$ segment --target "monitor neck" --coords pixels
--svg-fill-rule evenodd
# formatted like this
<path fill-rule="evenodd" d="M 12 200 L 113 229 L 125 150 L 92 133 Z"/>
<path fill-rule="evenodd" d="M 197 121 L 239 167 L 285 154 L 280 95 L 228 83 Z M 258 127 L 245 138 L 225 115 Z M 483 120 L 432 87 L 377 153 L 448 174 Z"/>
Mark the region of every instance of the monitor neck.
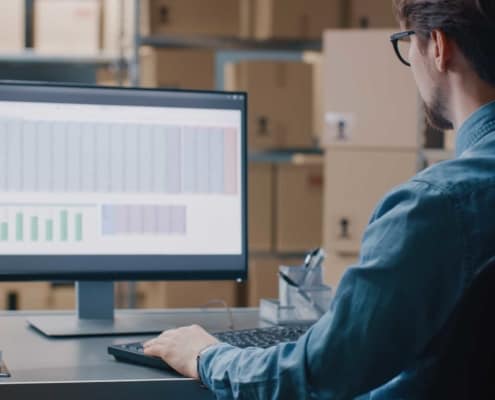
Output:
<path fill-rule="evenodd" d="M 76 283 L 77 315 L 79 319 L 100 320 L 114 320 L 114 283 L 110 281 L 101 282 L 97 281 L 78 281 Z"/>

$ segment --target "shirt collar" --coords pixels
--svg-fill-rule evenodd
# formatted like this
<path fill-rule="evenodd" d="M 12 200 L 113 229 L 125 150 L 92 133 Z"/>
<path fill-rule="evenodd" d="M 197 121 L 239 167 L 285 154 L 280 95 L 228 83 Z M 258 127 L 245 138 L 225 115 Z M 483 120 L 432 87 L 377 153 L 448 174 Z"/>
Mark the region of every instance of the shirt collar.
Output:
<path fill-rule="evenodd" d="M 480 141 L 484 136 L 493 131 L 495 131 L 495 101 L 483 106 L 471 115 L 463 124 L 459 130 L 456 141 L 456 157 L 460 157 L 462 153 L 470 148 Z"/>

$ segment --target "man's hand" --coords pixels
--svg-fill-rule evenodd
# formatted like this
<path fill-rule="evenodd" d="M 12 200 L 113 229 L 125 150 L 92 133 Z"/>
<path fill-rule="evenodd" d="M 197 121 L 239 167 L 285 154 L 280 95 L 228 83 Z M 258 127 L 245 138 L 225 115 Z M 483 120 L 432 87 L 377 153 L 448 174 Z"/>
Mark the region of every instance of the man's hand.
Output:
<path fill-rule="evenodd" d="M 149 341 L 144 344 L 144 354 L 162 358 L 165 362 L 182 375 L 199 380 L 197 369 L 197 357 L 200 351 L 209 346 L 220 342 L 208 333 L 202 327 L 193 324 L 192 326 L 166 331 L 156 338 Z"/>

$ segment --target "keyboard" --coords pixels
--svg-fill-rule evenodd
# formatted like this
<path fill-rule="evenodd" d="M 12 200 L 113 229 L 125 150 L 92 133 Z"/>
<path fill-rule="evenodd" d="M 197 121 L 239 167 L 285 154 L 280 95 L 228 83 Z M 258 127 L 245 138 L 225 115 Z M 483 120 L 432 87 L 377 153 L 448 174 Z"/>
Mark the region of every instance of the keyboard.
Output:
<path fill-rule="evenodd" d="M 309 329 L 310 325 L 291 325 L 243 330 L 219 332 L 213 334 L 219 341 L 227 343 L 237 347 L 244 348 L 250 347 L 267 348 L 276 345 L 280 343 L 296 341 Z M 173 370 L 161 358 L 144 355 L 143 342 L 136 342 L 124 344 L 108 346 L 108 353 L 113 356 L 119 361 L 165 370 Z"/>

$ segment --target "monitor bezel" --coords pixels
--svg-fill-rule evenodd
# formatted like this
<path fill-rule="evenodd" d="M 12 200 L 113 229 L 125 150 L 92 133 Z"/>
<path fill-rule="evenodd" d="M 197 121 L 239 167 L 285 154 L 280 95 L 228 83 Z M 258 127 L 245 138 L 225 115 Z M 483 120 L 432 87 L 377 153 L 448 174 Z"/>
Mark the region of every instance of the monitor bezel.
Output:
<path fill-rule="evenodd" d="M 248 101 L 246 92 L 233 92 L 210 90 L 154 89 L 147 88 L 62 84 L 39 82 L 0 81 L 0 92 L 4 89 L 28 89 L 45 90 L 47 95 L 46 102 L 51 102 L 49 96 L 68 90 L 94 92 L 105 91 L 117 93 L 121 96 L 125 93 L 132 95 L 153 95 L 178 93 L 204 95 L 235 95 L 242 104 L 241 109 L 241 206 L 242 212 L 241 216 L 242 230 L 241 234 L 242 250 L 241 255 L 4 255 L 0 255 L 0 282 L 17 281 L 85 281 L 176 280 L 246 280 L 248 271 L 248 220 L 247 213 L 248 186 L 247 171 L 248 167 L 247 146 L 247 121 Z M 201 265 L 196 269 L 191 268 L 182 272 L 178 266 L 167 270 L 161 262 L 165 262 L 170 265 Z M 26 96 L 11 101 L 44 102 L 29 97 L 33 93 L 28 91 L 22 94 Z M 102 266 L 103 271 L 82 271 L 89 266 Z M 20 273 L 16 271 L 16 266 L 34 266 Z M 96 101 L 88 104 L 102 104 Z M 114 105 L 134 105 L 123 103 Z M 238 264 L 240 268 L 230 268 Z M 70 105 L 78 102 L 65 102 Z M 69 264 L 68 270 L 63 269 Z M 51 98 L 56 102 L 56 96 Z"/>

